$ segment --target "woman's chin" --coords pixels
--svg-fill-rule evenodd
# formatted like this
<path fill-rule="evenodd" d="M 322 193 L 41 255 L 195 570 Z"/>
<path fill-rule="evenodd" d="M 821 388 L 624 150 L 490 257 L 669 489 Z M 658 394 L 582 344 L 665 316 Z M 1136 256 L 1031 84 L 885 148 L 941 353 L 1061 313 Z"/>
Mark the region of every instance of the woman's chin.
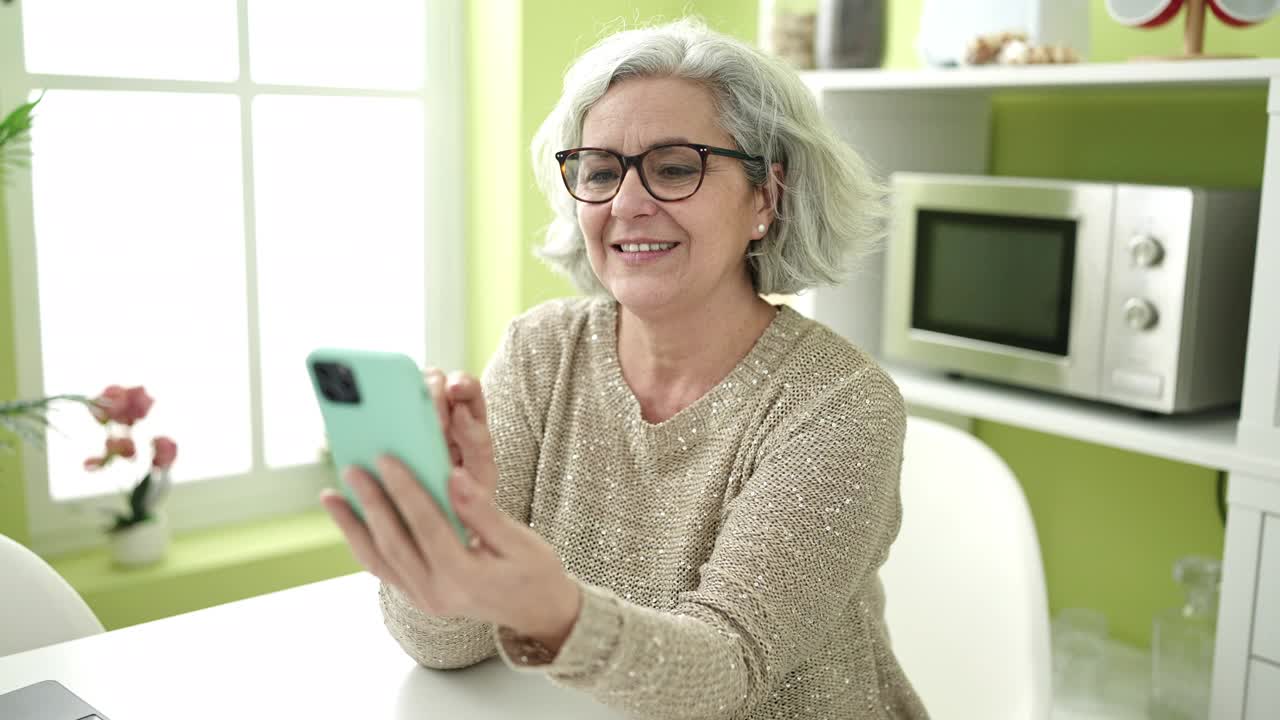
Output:
<path fill-rule="evenodd" d="M 638 314 L 650 314 L 670 308 L 679 302 L 681 298 L 677 288 L 666 282 L 658 281 L 637 282 L 633 280 L 613 283 L 608 286 L 611 293 L 615 300 L 629 311 Z"/>

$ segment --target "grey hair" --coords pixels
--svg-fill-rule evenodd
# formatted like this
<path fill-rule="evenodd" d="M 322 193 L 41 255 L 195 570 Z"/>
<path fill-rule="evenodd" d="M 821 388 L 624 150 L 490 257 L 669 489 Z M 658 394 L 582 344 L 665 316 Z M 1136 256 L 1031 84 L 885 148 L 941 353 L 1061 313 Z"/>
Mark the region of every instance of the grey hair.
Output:
<path fill-rule="evenodd" d="M 590 266 L 576 211 L 576 203 L 564 188 L 554 152 L 580 146 L 586 114 L 614 84 L 631 78 L 672 77 L 696 82 L 709 89 L 715 101 L 720 124 L 743 152 L 764 158 L 764 163 L 744 162 L 750 182 L 763 187 L 769 180 L 769 169 L 776 162 L 785 170 L 780 194 L 773 192 L 775 219 L 764 238 L 750 243 L 746 259 L 754 289 L 761 294 L 788 294 L 840 281 L 847 269 L 846 261 L 864 258 L 880 240 L 884 225 L 884 189 L 858 154 L 831 130 L 808 89 L 790 66 L 739 41 L 707 29 L 700 21 L 687 19 L 668 24 L 624 31 L 605 37 L 581 56 L 565 74 L 563 94 L 531 142 L 532 162 L 538 184 L 556 213 L 536 254 L 587 293 L 605 292 Z"/>

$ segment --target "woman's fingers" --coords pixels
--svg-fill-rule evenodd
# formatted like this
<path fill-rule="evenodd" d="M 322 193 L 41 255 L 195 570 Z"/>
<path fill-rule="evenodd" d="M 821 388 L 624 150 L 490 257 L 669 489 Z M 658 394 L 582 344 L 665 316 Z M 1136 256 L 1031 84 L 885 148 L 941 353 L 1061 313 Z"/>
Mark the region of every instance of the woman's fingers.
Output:
<path fill-rule="evenodd" d="M 456 572 L 464 560 L 463 556 L 464 548 L 453 527 L 437 503 L 419 483 L 411 471 L 397 459 L 389 456 L 384 456 L 378 459 L 378 469 L 389 494 L 400 513 L 417 549 L 433 569 L 446 576 L 457 577 Z"/>
<path fill-rule="evenodd" d="M 464 526 L 468 528 L 488 552 L 500 557 L 505 556 L 515 538 L 512 528 L 513 521 L 489 500 L 488 491 L 464 468 L 456 468 L 450 478 L 450 491 L 455 510 Z"/>
<path fill-rule="evenodd" d="M 439 368 L 429 367 L 424 372 L 424 381 L 428 390 L 439 420 L 440 428 L 446 439 L 450 437 L 450 404 L 446 390 L 446 376 Z"/>
<path fill-rule="evenodd" d="M 487 413 L 481 384 L 476 378 L 466 373 L 456 371 L 448 375 L 446 386 L 446 391 L 450 402 L 453 406 L 462 405 L 467 406 L 472 415 L 481 423 L 487 423 Z"/>
<path fill-rule="evenodd" d="M 336 491 L 327 489 L 321 492 L 320 500 L 323 506 L 343 534 L 357 561 L 371 573 L 387 584 L 403 588 L 398 574 L 387 564 L 378 551 L 369 530 L 354 512 L 344 497 Z"/>
<path fill-rule="evenodd" d="M 360 468 L 349 468 L 344 475 L 345 480 L 355 493 L 364 511 L 365 523 L 377 552 L 396 575 L 407 583 L 407 587 L 402 585 L 412 595 L 423 595 L 430 567 L 402 521 L 396 506 L 374 477 Z M 384 483 L 388 479 L 380 462 L 379 471 Z"/>
<path fill-rule="evenodd" d="M 474 417 L 467 406 L 461 405 L 455 408 L 454 413 L 455 440 L 458 444 L 462 458 L 461 465 L 469 469 L 471 476 L 486 489 L 490 498 L 496 488 L 497 472 L 493 452 L 492 439 L 487 427 Z"/>
<path fill-rule="evenodd" d="M 452 465 L 459 465 L 462 461 L 460 449 L 453 438 L 452 425 L 452 409 L 455 401 L 449 397 L 448 388 L 448 380 L 443 372 L 437 368 L 431 367 L 424 370 L 424 381 L 429 390 L 433 405 L 436 410 L 439 420 L 441 432 L 444 437 Z"/>

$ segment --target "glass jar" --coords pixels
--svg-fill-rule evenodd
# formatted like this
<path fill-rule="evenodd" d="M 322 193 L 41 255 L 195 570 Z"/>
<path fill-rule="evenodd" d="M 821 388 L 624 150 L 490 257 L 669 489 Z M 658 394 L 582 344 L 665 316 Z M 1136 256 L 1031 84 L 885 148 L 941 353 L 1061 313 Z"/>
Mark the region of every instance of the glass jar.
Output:
<path fill-rule="evenodd" d="M 764 51 L 777 56 L 799 71 L 815 68 L 815 49 L 818 0 L 761 0 L 759 7 L 759 45 Z"/>
<path fill-rule="evenodd" d="M 1181 607 L 1171 608 L 1156 615 L 1153 621 L 1151 657 L 1152 661 L 1151 689 L 1148 712 L 1152 720 L 1203 720 L 1208 717 L 1221 569 L 1219 560 L 1198 556 L 1178 558 L 1172 574 L 1185 593 L 1185 601 Z"/>

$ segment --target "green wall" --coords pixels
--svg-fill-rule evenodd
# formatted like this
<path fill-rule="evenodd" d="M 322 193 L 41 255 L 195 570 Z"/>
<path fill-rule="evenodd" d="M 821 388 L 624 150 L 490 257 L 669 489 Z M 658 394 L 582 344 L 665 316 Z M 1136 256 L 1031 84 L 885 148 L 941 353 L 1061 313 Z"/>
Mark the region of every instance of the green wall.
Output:
<path fill-rule="evenodd" d="M 7 227 L 3 194 L 0 192 L 0 400 L 15 398 L 17 394 L 16 352 L 17 341 L 15 336 L 10 264 L 7 236 Z M 21 470 L 22 449 L 14 438 L 6 436 L 5 440 L 13 444 L 13 452 L 0 451 L 0 533 L 24 543 L 30 539 L 25 507 L 25 488 Z M 0 107 L 0 113 L 5 113 L 14 103 L 7 103 L 8 98 L 4 98 L 6 104 Z"/>

